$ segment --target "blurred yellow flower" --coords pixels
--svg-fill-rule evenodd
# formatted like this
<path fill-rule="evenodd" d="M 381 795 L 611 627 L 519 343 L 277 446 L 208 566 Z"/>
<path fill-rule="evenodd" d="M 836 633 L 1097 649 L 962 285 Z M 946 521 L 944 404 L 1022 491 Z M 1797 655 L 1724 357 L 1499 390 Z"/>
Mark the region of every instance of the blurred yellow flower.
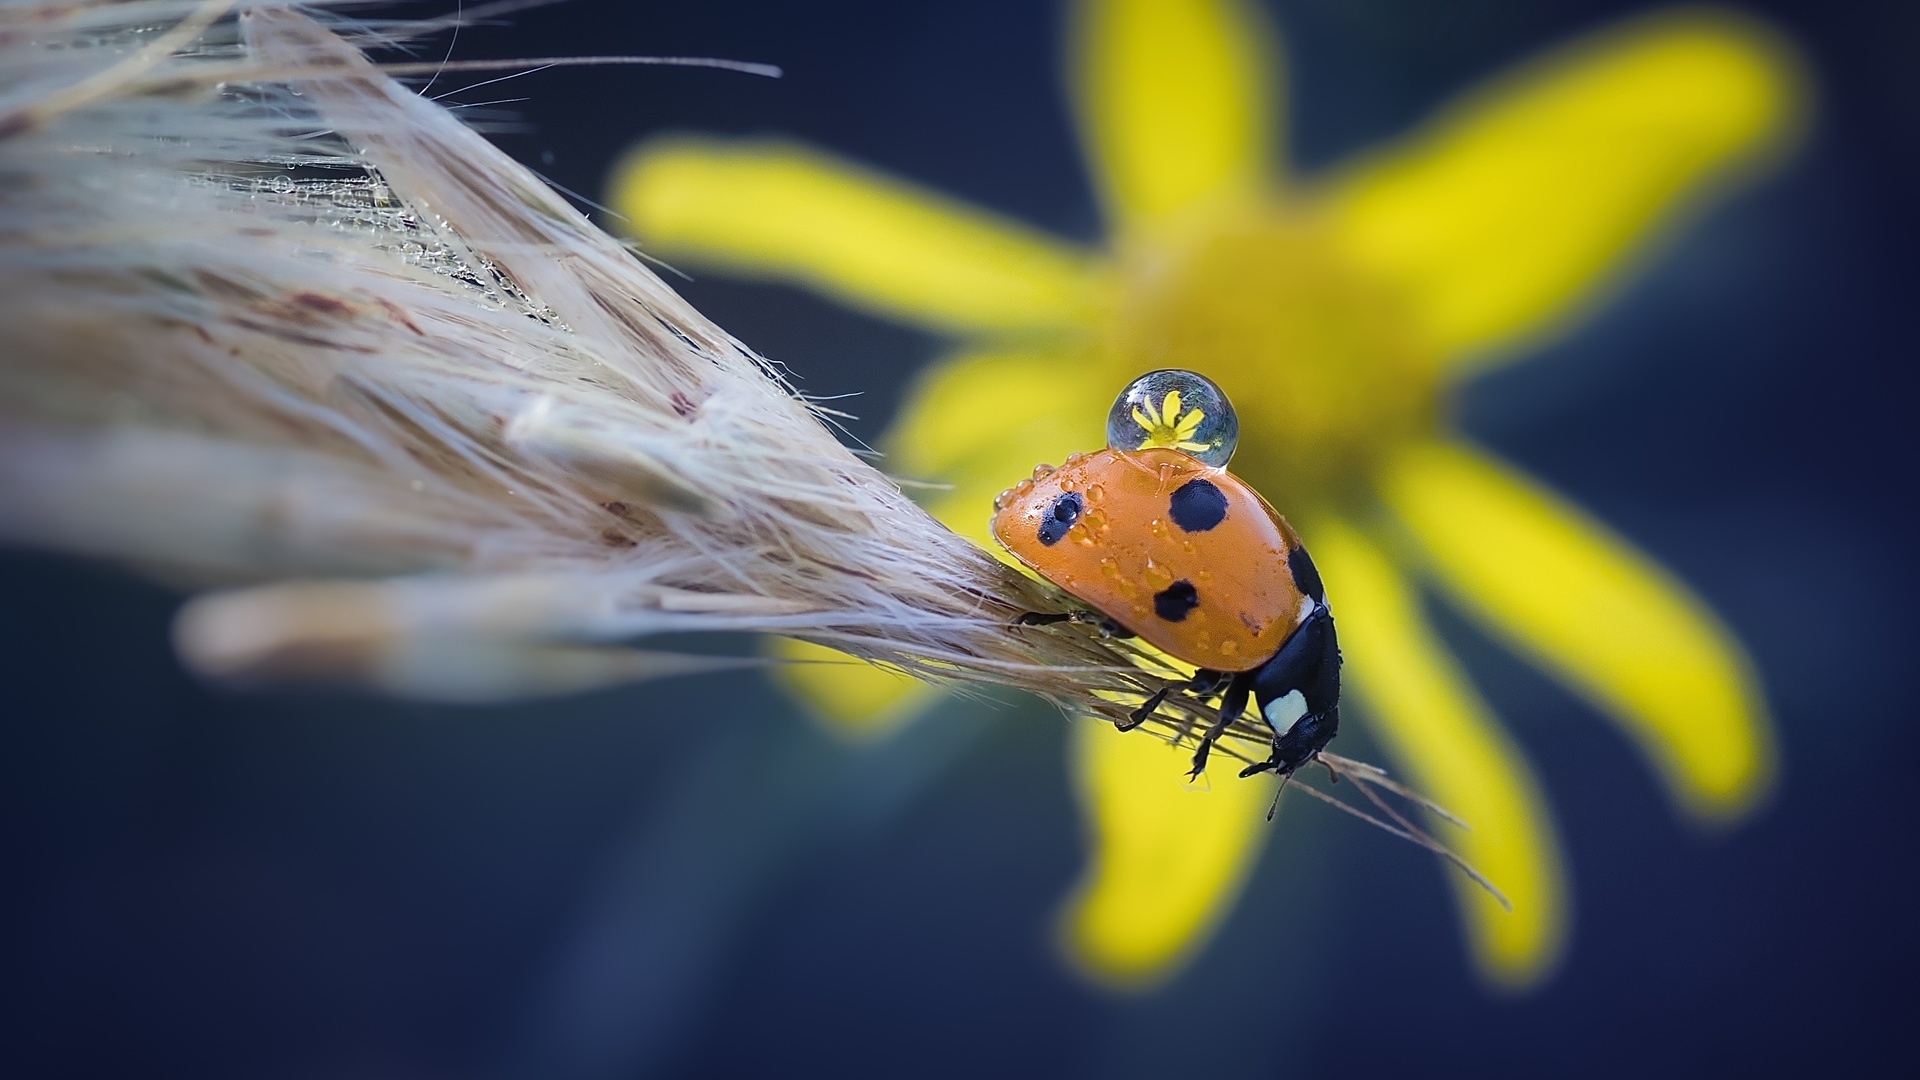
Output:
<path fill-rule="evenodd" d="M 1791 53 L 1766 30 L 1723 12 L 1688 10 L 1647 17 L 1546 56 L 1460 100 L 1399 142 L 1306 182 L 1285 176 L 1277 158 L 1280 51 L 1257 13 L 1232 0 L 1088 0 L 1075 6 L 1068 63 L 1080 131 L 1112 233 L 1105 251 L 1083 250 L 1007 220 L 805 148 L 769 142 L 656 141 L 619 166 L 611 196 L 651 249 L 668 257 L 806 285 L 873 313 L 943 330 L 961 342 L 922 379 L 888 440 L 897 472 L 953 485 L 929 503 L 944 522 L 984 543 L 993 494 L 1042 462 L 1101 445 L 1106 407 L 1131 376 L 1163 365 L 1200 369 L 1228 391 L 1243 424 L 1236 469 L 1295 521 L 1324 574 L 1368 733 L 1417 786 L 1473 824 L 1459 848 L 1514 901 L 1511 915 L 1455 875 L 1471 955 L 1495 983 L 1524 987 L 1549 969 L 1563 943 L 1567 909 L 1561 858 L 1539 781 L 1422 614 L 1416 577 L 1597 706 L 1641 750 L 1686 815 L 1728 821 L 1752 807 L 1771 779 L 1771 730 L 1741 647 L 1685 586 L 1574 506 L 1446 431 L 1448 387 L 1573 325 L 1693 205 L 1777 154 L 1797 125 L 1802 95 Z M 1063 917 L 1063 941 L 1083 971 L 1118 986 L 1152 985 L 1207 938 L 1237 894 L 1262 840 L 1265 785 L 1227 779 L 1185 785 L 1180 753 L 1149 738 L 1076 724 L 1075 775 L 1094 852 Z M 893 677 L 858 666 L 796 666 L 791 677 L 832 719 L 873 732 L 927 699 Z M 1191 427 L 1173 400 L 1139 419 L 1177 443 Z"/>

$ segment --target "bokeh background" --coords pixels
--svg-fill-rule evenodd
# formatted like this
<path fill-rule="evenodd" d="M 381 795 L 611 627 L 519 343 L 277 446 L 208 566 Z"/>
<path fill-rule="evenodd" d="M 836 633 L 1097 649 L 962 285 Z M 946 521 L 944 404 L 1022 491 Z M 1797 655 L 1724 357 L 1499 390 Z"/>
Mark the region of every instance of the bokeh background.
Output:
<path fill-rule="evenodd" d="M 1761 1075 L 1889 1068 L 1920 998 L 1911 831 L 1920 821 L 1919 747 L 1908 677 L 1916 654 L 1914 290 L 1920 155 L 1920 13 L 1911 4 L 1750 4 L 1806 55 L 1817 95 L 1811 131 L 1786 166 L 1693 222 L 1583 333 L 1470 384 L 1458 403 L 1464 430 L 1599 516 L 1681 575 L 1730 623 L 1757 661 L 1781 735 L 1784 779 L 1771 805 L 1727 835 L 1702 836 L 1673 818 L 1651 776 L 1599 717 L 1440 607 L 1431 612 L 1543 776 L 1571 866 L 1575 937 L 1558 974 L 1523 998 L 1487 991 L 1466 962 L 1443 880 L 1425 854 L 1310 805 L 1288 815 L 1231 920 L 1188 970 L 1156 993 L 1121 998 L 1079 982 L 1056 960 L 1049 924 L 1084 855 L 1063 775 L 1064 723 L 1043 706 L 949 702 L 893 740 L 854 750 L 817 731 L 764 681 L 678 681 L 528 706 L 448 709 L 338 695 L 210 692 L 182 674 L 166 643 L 178 595 L 118 571 L 22 552 L 0 557 L 0 708 L 4 708 L 0 1056 L 11 1075 L 263 1077 L 606 1077 L 773 1075 Z M 450 97 L 492 104 L 503 146 L 566 188 L 596 198 L 616 157 L 639 137 L 674 130 L 793 136 L 1090 244 L 1100 229 L 1058 83 L 1060 12 L 1047 2 L 650 5 L 580 0 L 460 32 L 457 57 L 631 53 L 727 56 L 781 64 L 784 80 L 675 69 L 551 70 Z M 1272 5 L 1289 41 L 1289 155 L 1307 172 L 1404 131 L 1459 89 L 1644 5 L 1503 0 L 1302 0 Z M 854 435 L 876 438 L 937 341 L 789 289 L 699 276 L 682 290 L 707 313 L 823 395 L 853 393 Z"/>

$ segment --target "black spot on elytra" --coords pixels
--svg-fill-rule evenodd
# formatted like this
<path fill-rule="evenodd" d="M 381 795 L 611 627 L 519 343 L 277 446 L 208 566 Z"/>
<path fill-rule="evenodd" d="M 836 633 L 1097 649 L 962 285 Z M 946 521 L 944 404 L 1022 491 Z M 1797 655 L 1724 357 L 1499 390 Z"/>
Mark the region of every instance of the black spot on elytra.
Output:
<path fill-rule="evenodd" d="M 1199 601 L 1196 590 L 1192 584 L 1185 580 L 1179 580 L 1154 595 L 1154 606 L 1156 614 L 1163 620 L 1177 622 L 1184 620 L 1189 611 L 1198 606 Z"/>
<path fill-rule="evenodd" d="M 1303 546 L 1296 546 L 1288 555 L 1288 565 L 1297 589 L 1317 604 L 1324 602 L 1323 584 L 1316 567 Z"/>
<path fill-rule="evenodd" d="M 1227 513 L 1228 502 L 1225 496 L 1215 484 L 1203 478 L 1196 478 L 1176 489 L 1171 496 L 1169 511 L 1172 522 L 1185 532 L 1204 532 L 1212 529 L 1223 521 Z"/>
<path fill-rule="evenodd" d="M 1042 518 L 1038 533 L 1038 537 L 1042 544 L 1050 546 L 1058 542 L 1078 519 L 1083 509 L 1082 497 L 1076 492 L 1064 492 L 1055 499 L 1050 509 Z"/>

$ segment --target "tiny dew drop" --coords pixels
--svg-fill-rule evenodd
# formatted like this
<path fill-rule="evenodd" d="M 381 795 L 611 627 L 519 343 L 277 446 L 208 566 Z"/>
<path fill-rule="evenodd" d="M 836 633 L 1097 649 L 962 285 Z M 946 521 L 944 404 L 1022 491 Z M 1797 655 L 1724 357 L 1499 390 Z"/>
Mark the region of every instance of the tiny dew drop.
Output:
<path fill-rule="evenodd" d="M 1238 424 L 1231 404 L 1217 385 L 1198 373 L 1183 369 L 1160 369 L 1141 376 L 1129 384 L 1114 401 L 1107 421 L 1107 443 L 1110 449 L 1126 452 L 1158 447 L 1177 449 L 1212 467 L 1221 468 L 1229 462 L 1237 444 Z"/>

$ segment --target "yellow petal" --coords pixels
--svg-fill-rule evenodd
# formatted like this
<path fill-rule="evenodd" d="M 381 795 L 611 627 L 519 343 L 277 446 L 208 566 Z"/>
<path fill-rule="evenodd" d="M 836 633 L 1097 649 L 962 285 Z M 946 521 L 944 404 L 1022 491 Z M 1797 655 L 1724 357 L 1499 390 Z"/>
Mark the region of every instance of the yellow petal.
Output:
<path fill-rule="evenodd" d="M 1090 835 L 1090 863 L 1062 912 L 1062 942 L 1074 963 L 1097 980 L 1121 988 L 1144 989 L 1167 977 L 1211 934 L 1240 891 L 1269 830 L 1264 815 L 1273 785 L 1237 779 L 1233 761 L 1222 759 L 1196 784 L 1184 779 L 1193 749 L 1173 747 L 1143 730 L 1120 733 L 1104 722 L 1088 720 L 1074 723 L 1073 776 Z"/>
<path fill-rule="evenodd" d="M 919 501 L 948 527 L 998 553 L 988 528 L 994 495 L 1028 477 L 1037 463 L 1058 464 L 1069 452 L 1094 450 L 1104 444 L 1105 400 L 1110 400 L 1112 379 L 1072 352 L 1007 348 L 969 350 L 936 364 L 920 377 L 884 443 L 889 455 L 884 463 L 889 472 L 912 480 L 951 485 L 950 489 L 915 492 Z"/>
<path fill-rule="evenodd" d="M 1350 170 L 1329 185 L 1330 209 L 1338 236 L 1352 262 L 1398 286 L 1443 355 L 1460 364 L 1483 363 L 1562 325 L 1594 303 L 1667 226 L 1740 174 L 1778 151 L 1797 126 L 1803 96 L 1794 56 L 1772 33 L 1730 14 L 1690 10 L 1643 19 L 1549 55 L 1454 105 L 1413 137 Z"/>
<path fill-rule="evenodd" d="M 1307 539 L 1326 584 L 1345 659 L 1346 688 L 1367 710 L 1356 717 L 1417 789 L 1469 824 L 1467 831 L 1436 821 L 1433 831 L 1505 893 L 1514 906 L 1509 913 L 1462 874 L 1450 870 L 1472 953 L 1484 973 L 1502 985 L 1519 987 L 1541 979 L 1558 955 L 1564 939 L 1565 891 L 1553 827 L 1539 785 L 1526 762 L 1426 622 L 1406 581 L 1375 543 L 1352 526 L 1330 519 L 1317 519 Z"/>
<path fill-rule="evenodd" d="M 1269 175 L 1280 57 L 1276 38 L 1251 6 L 1239 0 L 1084 0 L 1075 7 L 1069 61 L 1081 131 L 1097 186 L 1114 222 L 1124 228 L 1153 224 L 1210 200 L 1251 194 Z"/>
<path fill-rule="evenodd" d="M 878 740 L 892 733 L 919 714 L 940 695 L 934 687 L 906 675 L 868 664 L 826 647 L 792 639 L 770 639 L 766 648 L 771 655 L 790 662 L 773 668 L 774 682 L 803 703 L 812 717 L 833 733 L 855 743 Z"/>
<path fill-rule="evenodd" d="M 1748 809 L 1767 787 L 1773 764 L 1771 731 L 1749 664 L 1735 639 L 1686 587 L 1589 517 L 1531 482 L 1475 452 L 1432 443 L 1400 455 L 1387 474 L 1387 497 L 1423 548 L 1439 581 L 1462 607 L 1521 652 L 1541 660 L 1618 721 L 1655 766 L 1680 806 L 1706 819 L 1725 819 Z"/>
<path fill-rule="evenodd" d="M 1040 460 L 1055 463 L 1068 452 L 1093 450 L 1104 443 L 1104 426 L 1112 378 L 1070 350 L 983 347 L 960 351 L 932 365 L 916 379 L 886 440 L 887 466 L 892 472 L 919 478 L 960 470 L 969 459 L 1009 444 L 1055 456 L 1027 463 L 1018 475 L 1006 478 L 1004 487 L 1024 478 Z"/>
<path fill-rule="evenodd" d="M 783 143 L 676 139 L 647 143 L 625 157 L 613 174 L 609 197 L 651 253 L 740 274 L 803 284 L 876 314 L 960 331 L 1058 329 L 1078 324 L 1093 303 L 1094 281 L 1087 254 L 1024 226 L 814 151 Z"/>

